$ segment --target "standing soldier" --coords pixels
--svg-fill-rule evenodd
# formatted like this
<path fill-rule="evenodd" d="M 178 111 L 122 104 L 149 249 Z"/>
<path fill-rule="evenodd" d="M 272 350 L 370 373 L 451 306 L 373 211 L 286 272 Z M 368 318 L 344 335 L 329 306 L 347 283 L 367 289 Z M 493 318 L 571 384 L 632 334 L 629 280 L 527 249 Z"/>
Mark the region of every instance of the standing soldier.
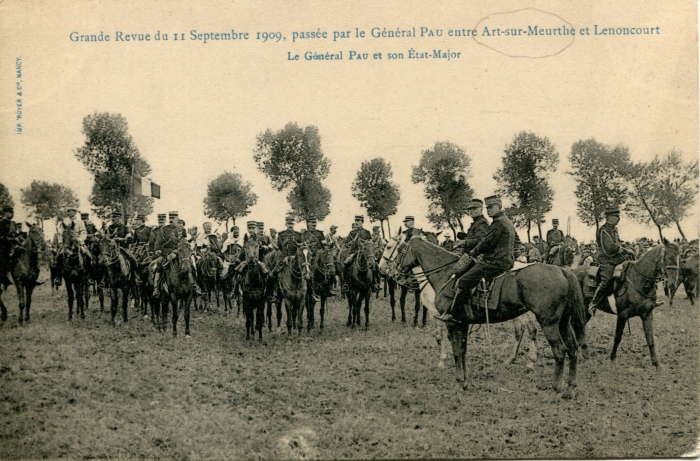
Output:
<path fill-rule="evenodd" d="M 483 255 L 457 282 L 457 292 L 449 309 L 436 318 L 448 322 L 459 322 L 450 314 L 456 306 L 463 307 L 466 315 L 466 321 L 471 322 L 475 319 L 470 305 L 472 289 L 476 287 L 482 278 L 492 278 L 511 269 L 514 264 L 514 247 L 516 232 L 512 223 L 502 210 L 502 203 L 499 196 L 490 196 L 485 199 L 488 214 L 493 220 L 485 236 L 468 254 L 473 257 Z M 453 272 L 452 279 L 460 275 Z"/>
<path fill-rule="evenodd" d="M 599 250 L 598 262 L 599 268 L 598 284 L 593 297 L 588 307 L 589 312 L 592 316 L 601 300 L 609 295 L 610 281 L 613 275 L 616 266 L 623 263 L 626 259 L 626 255 L 634 256 L 632 251 L 624 248 L 618 234 L 617 225 L 620 219 L 620 212 L 618 207 L 612 207 L 605 210 L 606 223 L 598 229 L 596 236 L 597 245 Z M 614 311 L 615 306 L 611 305 Z"/>
<path fill-rule="evenodd" d="M 564 244 L 564 235 L 562 231 L 558 228 L 559 220 L 555 218 L 552 220 L 552 224 L 553 228 L 548 231 L 546 237 L 547 244 L 549 247 L 549 251 L 547 259 L 547 264 L 552 264 L 555 256 L 559 250 L 560 245 Z"/>

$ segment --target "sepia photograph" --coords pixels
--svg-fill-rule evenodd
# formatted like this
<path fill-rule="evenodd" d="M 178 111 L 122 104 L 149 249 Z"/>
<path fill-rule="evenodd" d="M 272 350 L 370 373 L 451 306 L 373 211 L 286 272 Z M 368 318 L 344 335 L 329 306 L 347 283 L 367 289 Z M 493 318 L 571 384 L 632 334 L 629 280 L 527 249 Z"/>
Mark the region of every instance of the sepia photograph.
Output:
<path fill-rule="evenodd" d="M 204 1 L 4 0 L 0 12 L 0 459 L 175 459 L 179 460 L 414 459 L 595 459 L 700 457 L 699 199 L 698 4 L 693 0 L 498 1 Z"/>

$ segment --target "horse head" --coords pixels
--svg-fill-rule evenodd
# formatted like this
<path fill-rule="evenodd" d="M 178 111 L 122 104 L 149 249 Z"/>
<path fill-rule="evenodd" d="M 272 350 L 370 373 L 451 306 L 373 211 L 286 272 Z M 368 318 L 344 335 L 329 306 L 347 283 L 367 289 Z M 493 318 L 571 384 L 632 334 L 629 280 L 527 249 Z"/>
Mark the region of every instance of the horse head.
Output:
<path fill-rule="evenodd" d="M 396 259 L 400 252 L 405 246 L 405 234 L 402 234 L 400 227 L 398 233 L 390 238 L 384 248 L 379 264 L 379 269 L 382 274 L 386 275 L 390 264 L 395 263 Z"/>
<path fill-rule="evenodd" d="M 75 233 L 72 229 L 66 227 L 62 233 L 62 250 L 65 256 L 77 256 L 79 249 L 79 241 Z"/>
<path fill-rule="evenodd" d="M 178 244 L 176 252 L 180 268 L 179 272 L 180 276 L 184 278 L 191 270 L 191 260 L 192 250 L 188 243 L 184 240 L 181 240 Z"/>
<path fill-rule="evenodd" d="M 411 239 L 405 244 L 405 248 L 400 252 L 400 256 L 397 260 L 397 269 L 406 274 L 419 264 L 414 252 L 413 247 L 422 240 L 426 240 L 420 231 L 418 233 L 414 232 Z M 422 238 L 414 238 L 418 236 Z"/>
<path fill-rule="evenodd" d="M 41 227 L 37 224 L 33 224 L 27 223 L 29 229 L 28 236 L 26 242 L 26 247 L 28 251 L 34 252 L 41 253 L 46 251 L 46 243 L 43 231 Z"/>
<path fill-rule="evenodd" d="M 105 236 L 104 238 L 100 239 L 97 245 L 99 249 L 99 253 L 98 260 L 102 265 L 107 266 L 111 265 L 118 261 L 119 249 L 118 244 L 113 240 Z"/>
<path fill-rule="evenodd" d="M 296 255 L 296 259 L 299 266 L 301 270 L 303 277 L 307 280 L 311 278 L 311 271 L 309 257 L 309 249 L 308 244 L 304 243 L 298 246 Z"/>
<path fill-rule="evenodd" d="M 257 261 L 259 258 L 259 251 L 260 245 L 258 241 L 253 239 L 250 239 L 246 236 L 244 239 L 244 252 L 246 260 L 250 262 L 253 261 Z"/>
<path fill-rule="evenodd" d="M 322 272 L 327 276 L 331 277 L 335 277 L 335 259 L 330 248 L 324 247 L 316 253 L 315 260 L 315 264 L 316 268 Z"/>
<path fill-rule="evenodd" d="M 363 257 L 367 264 L 369 269 L 372 270 L 376 269 L 377 265 L 375 254 L 375 247 L 374 243 L 370 240 L 366 240 L 361 242 L 359 252 L 359 254 Z"/>

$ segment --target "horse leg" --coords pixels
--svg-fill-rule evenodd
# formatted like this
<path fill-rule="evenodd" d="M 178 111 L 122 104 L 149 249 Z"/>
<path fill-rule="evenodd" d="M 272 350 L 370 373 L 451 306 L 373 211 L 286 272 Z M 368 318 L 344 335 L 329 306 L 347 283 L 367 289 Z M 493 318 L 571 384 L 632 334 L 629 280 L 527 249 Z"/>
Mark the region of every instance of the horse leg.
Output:
<path fill-rule="evenodd" d="M 306 296 L 305 294 L 305 297 L 297 300 L 297 317 L 298 321 L 297 326 L 299 336 L 300 335 L 302 334 L 303 326 L 303 313 L 306 306 L 304 300 Z"/>
<path fill-rule="evenodd" d="M 293 310 L 292 303 L 288 300 L 286 300 L 284 304 L 285 304 L 286 318 L 286 324 L 288 332 L 288 339 L 291 339 L 292 326 L 293 326 L 292 322 Z"/>
<path fill-rule="evenodd" d="M 159 303 L 161 306 L 161 316 L 160 329 L 161 333 L 165 333 L 165 327 L 167 324 L 168 312 L 170 304 L 170 300 L 169 297 L 159 299 Z"/>
<path fill-rule="evenodd" d="M 281 327 L 282 311 L 282 307 L 283 299 L 281 294 L 282 293 L 278 291 L 277 297 L 276 308 L 277 327 L 278 329 Z"/>
<path fill-rule="evenodd" d="M 558 323 L 548 324 L 543 326 L 543 331 L 550 345 L 555 362 L 555 367 L 554 386 L 556 391 L 559 392 L 563 390 L 564 384 L 564 379 L 563 372 L 564 364 L 567 348 L 560 333 Z"/>
<path fill-rule="evenodd" d="M 353 325 L 353 314 L 354 306 L 352 290 L 351 292 L 350 290 L 346 292 L 346 297 L 348 304 L 348 318 L 346 326 L 348 327 L 352 327 Z"/>
<path fill-rule="evenodd" d="M 307 291 L 307 295 L 306 298 L 307 302 L 306 306 L 307 312 L 307 331 L 310 331 L 314 327 L 315 321 L 315 301 L 311 293 Z"/>
<path fill-rule="evenodd" d="M 191 338 L 190 325 L 190 309 L 192 296 L 189 291 L 185 298 L 180 302 L 185 304 L 183 306 L 184 310 L 185 332 L 185 339 Z"/>
<path fill-rule="evenodd" d="M 522 343 L 523 337 L 524 336 L 523 331 L 524 330 L 522 322 L 517 317 L 513 323 L 514 329 L 515 339 L 515 344 L 512 353 L 510 357 L 505 363 L 511 364 L 515 363 L 520 347 Z"/>
<path fill-rule="evenodd" d="M 326 297 L 324 293 L 320 298 L 320 308 L 319 312 L 320 316 L 320 327 L 321 331 L 324 327 L 325 306 L 326 302 Z"/>
<path fill-rule="evenodd" d="M 653 312 L 649 312 L 646 316 L 642 317 L 643 327 L 647 344 L 650 352 L 650 356 L 652 364 L 656 367 L 657 370 L 661 369 L 661 367 L 657 357 L 654 341 L 653 326 Z"/>
<path fill-rule="evenodd" d="M 246 301 L 243 306 L 243 308 L 245 319 L 246 336 L 246 340 L 250 340 L 250 334 L 252 330 L 253 315 L 251 307 L 251 303 Z"/>
<path fill-rule="evenodd" d="M 440 355 L 438 365 L 437 363 L 438 368 L 445 368 L 445 359 L 446 361 L 448 356 L 447 345 L 449 342 L 448 334 L 446 326 L 443 322 L 437 321 L 439 322 L 435 322 L 436 326 L 436 340 L 440 348 Z"/>
<path fill-rule="evenodd" d="M 32 297 L 35 286 L 32 282 L 25 288 L 26 290 L 26 296 L 25 317 L 25 321 L 29 322 L 30 318 L 30 312 Z"/>
<path fill-rule="evenodd" d="M 178 314 L 179 302 L 176 296 L 172 295 L 171 296 L 172 318 L 172 324 L 173 328 L 172 333 L 173 337 L 177 337 L 177 330 Z"/>
<path fill-rule="evenodd" d="M 73 291 L 73 284 L 67 279 L 66 278 L 65 283 L 65 284 L 67 292 L 67 298 L 69 310 L 68 315 L 68 320 L 71 321 L 73 316 L 73 300 L 74 296 Z"/>
<path fill-rule="evenodd" d="M 399 301 L 400 305 L 402 321 L 402 323 L 406 324 L 405 307 L 405 303 L 408 290 L 407 287 L 402 285 L 400 288 L 401 292 Z"/>
<path fill-rule="evenodd" d="M 420 299 L 419 291 L 414 291 L 414 305 L 415 313 L 414 322 L 414 326 L 417 326 L 417 319 L 420 313 L 421 307 L 422 307 Z M 423 311 L 422 326 L 424 327 L 426 323 L 427 319 L 427 310 L 424 309 Z"/>
<path fill-rule="evenodd" d="M 449 339 L 452 346 L 453 355 L 455 363 L 455 374 L 457 382 L 461 384 L 462 389 L 466 390 L 468 387 L 466 368 L 466 351 L 468 332 L 468 325 L 464 327 L 450 324 L 447 327 Z"/>
<path fill-rule="evenodd" d="M 128 322 L 127 308 L 128 304 L 129 292 L 129 288 L 122 288 L 121 293 L 122 291 L 122 304 L 123 318 L 123 322 L 126 323 Z"/>
<path fill-rule="evenodd" d="M 113 287 L 109 287 L 110 301 L 110 307 L 111 323 L 114 327 L 116 323 L 115 320 L 116 316 L 118 307 L 118 296 L 117 289 Z"/>
<path fill-rule="evenodd" d="M 258 304 L 256 311 L 256 328 L 258 332 L 258 338 L 261 342 L 263 338 L 262 333 L 265 321 L 265 299 L 263 298 Z"/>
<path fill-rule="evenodd" d="M 272 303 L 270 299 L 266 299 L 263 305 L 265 309 L 265 311 L 268 327 L 268 331 L 271 332 L 272 330 Z"/>
<path fill-rule="evenodd" d="M 370 306 L 370 301 L 372 292 L 369 288 L 365 297 L 365 309 L 364 307 L 365 315 L 365 330 L 367 330 L 370 324 L 369 320 Z"/>
<path fill-rule="evenodd" d="M 572 398 L 574 395 L 574 390 L 577 385 L 577 363 L 579 352 L 579 346 L 568 317 L 564 317 L 560 323 L 560 333 L 566 346 L 566 353 L 569 359 L 569 372 L 567 382 L 567 388 L 563 396 L 565 398 Z"/>
<path fill-rule="evenodd" d="M 622 316 L 618 316 L 617 319 L 615 335 L 613 346 L 610 357 L 610 360 L 614 362 L 616 358 L 617 354 L 617 350 L 623 336 L 624 328 L 628 318 Z"/>
<path fill-rule="evenodd" d="M 388 282 L 389 287 L 388 289 L 389 293 L 389 297 L 390 305 L 392 313 L 392 321 L 393 323 L 396 319 L 395 310 L 395 286 L 396 282 L 392 280 Z M 386 289 L 386 284 L 385 287 Z"/>
<path fill-rule="evenodd" d="M 8 316 L 7 309 L 4 303 L 1 298 L 2 294 L 2 291 L 0 291 L 0 320 L 4 322 L 5 321 L 7 320 Z"/>
<path fill-rule="evenodd" d="M 100 308 L 100 312 L 104 312 L 104 290 L 102 287 L 98 286 L 97 291 L 99 300 Z"/>
<path fill-rule="evenodd" d="M 24 319 L 24 310 L 26 306 L 24 286 L 22 284 L 19 280 L 15 280 L 15 286 L 17 294 L 18 301 L 19 307 L 19 324 L 23 323 Z"/>

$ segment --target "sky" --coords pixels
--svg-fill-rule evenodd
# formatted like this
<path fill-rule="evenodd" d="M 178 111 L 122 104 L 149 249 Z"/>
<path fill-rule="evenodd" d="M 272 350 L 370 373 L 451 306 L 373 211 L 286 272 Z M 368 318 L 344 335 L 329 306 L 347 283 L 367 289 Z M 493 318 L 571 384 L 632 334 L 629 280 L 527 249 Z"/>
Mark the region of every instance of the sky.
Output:
<path fill-rule="evenodd" d="M 161 195 L 148 222 L 155 223 L 156 214 L 176 209 L 189 227 L 206 221 L 202 203 L 208 183 L 226 170 L 242 174 L 259 198 L 247 219 L 263 221 L 267 227 L 283 228 L 288 205 L 285 192 L 276 192 L 252 160 L 257 135 L 268 129 L 277 131 L 290 122 L 318 127 L 325 156 L 331 160 L 331 172 L 324 183 L 332 192 L 331 213 L 319 226 L 322 230 L 338 224 L 340 235 L 349 232 L 353 216 L 364 212 L 351 194 L 351 185 L 362 162 L 380 156 L 390 162 L 402 195 L 397 215 L 390 219 L 394 231 L 406 215 L 415 215 L 417 227 L 431 228 L 425 217 L 428 205 L 421 186 L 410 183 L 411 169 L 436 141 L 449 141 L 464 148 L 473 161 L 470 182 L 478 197 L 490 196 L 498 186 L 492 176 L 501 163 L 505 146 L 523 129 L 550 138 L 561 160 L 551 179 L 555 193 L 553 207 L 546 219 L 559 218 L 562 228 L 571 217 L 571 232 L 579 241 L 593 240 L 595 230 L 579 222 L 568 156 L 575 141 L 592 138 L 607 145 L 628 145 L 633 161 L 646 161 L 675 147 L 689 162 L 698 158 L 698 90 L 697 15 L 695 2 L 532 2 L 539 9 L 506 16 L 489 15 L 521 9 L 521 2 L 501 2 L 496 10 L 486 2 L 343 2 L 268 2 L 263 9 L 253 2 L 140 2 L 117 6 L 101 1 L 11 1 L 0 3 L 0 31 L 4 34 L 0 60 L 0 180 L 15 197 L 17 221 L 28 216 L 19 204 L 20 190 L 35 180 L 58 182 L 75 190 L 85 212 L 93 180 L 73 154 L 86 141 L 80 129 L 84 116 L 98 112 L 118 113 L 126 118 L 132 138 L 152 169 L 151 180 L 161 185 Z M 485 47 L 470 38 L 445 36 L 449 29 L 482 28 L 490 22 L 516 26 L 569 24 L 577 31 L 584 27 L 659 27 L 659 35 L 546 37 L 522 39 L 480 38 Z M 292 39 L 292 32 L 356 30 L 365 30 L 365 39 Z M 443 37 L 372 38 L 373 27 L 390 30 L 443 29 Z M 191 41 L 190 33 L 231 31 L 249 32 L 249 41 Z M 657 235 L 656 230 L 624 218 L 618 227 L 623 238 Z M 22 62 L 22 135 L 16 134 L 16 58 Z M 453 60 L 407 59 L 411 49 L 417 52 L 448 49 L 461 55 Z M 343 61 L 305 61 L 305 52 L 344 52 Z M 71 42 L 70 33 L 111 35 L 111 42 Z M 116 32 L 152 34 L 149 42 L 114 42 Z M 698 237 L 697 209 L 681 223 L 688 238 Z M 274 44 L 255 39 L 256 33 L 280 31 L 287 39 Z M 367 61 L 347 60 L 350 51 L 370 53 Z M 152 40 L 155 32 L 170 33 L 169 42 Z M 405 53 L 403 60 L 387 60 L 388 52 Z M 186 40 L 173 41 L 173 32 L 184 33 Z M 669 238 L 679 235 L 674 227 L 664 231 Z M 299 62 L 287 59 L 300 53 Z M 548 57 L 511 57 L 524 54 Z"/>

